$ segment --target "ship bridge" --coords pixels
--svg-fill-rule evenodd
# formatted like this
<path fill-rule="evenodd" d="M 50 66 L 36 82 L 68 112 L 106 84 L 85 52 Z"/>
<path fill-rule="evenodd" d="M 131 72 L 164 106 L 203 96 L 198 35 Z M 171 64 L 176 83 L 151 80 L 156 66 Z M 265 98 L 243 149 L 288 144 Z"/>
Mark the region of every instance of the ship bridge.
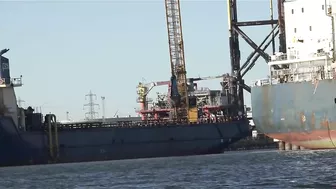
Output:
<path fill-rule="evenodd" d="M 305 0 L 284 1 L 284 15 L 285 21 L 286 45 L 287 47 L 286 52 L 278 52 L 271 55 L 268 63 L 269 67 L 269 77 L 266 79 L 261 79 L 251 85 L 256 86 L 292 82 L 298 82 L 319 80 L 330 79 L 334 78 L 335 58 L 335 53 L 334 49 L 335 37 L 334 19 L 335 14 L 331 8 L 334 2 L 332 1 L 326 4 L 326 0 L 316 0 L 308 2 Z"/>
<path fill-rule="evenodd" d="M 16 93 L 15 95 L 14 87 L 21 87 L 22 85 L 22 75 L 18 78 L 11 78 L 10 73 L 9 59 L 3 55 L 9 51 L 9 49 L 4 49 L 0 51 L 0 103 L 0 111 L 2 115 L 11 116 L 16 126 L 17 125 L 18 127 L 18 115 L 21 115 L 23 110 L 19 109 L 18 110 L 17 102 Z"/>

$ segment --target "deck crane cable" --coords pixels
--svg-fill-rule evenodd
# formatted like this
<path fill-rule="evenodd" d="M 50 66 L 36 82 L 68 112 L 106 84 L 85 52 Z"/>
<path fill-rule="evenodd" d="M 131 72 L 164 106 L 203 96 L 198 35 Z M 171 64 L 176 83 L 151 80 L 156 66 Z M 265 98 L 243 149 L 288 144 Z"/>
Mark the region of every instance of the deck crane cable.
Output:
<path fill-rule="evenodd" d="M 180 0 L 165 0 L 166 16 L 167 28 L 168 32 L 169 50 L 170 54 L 171 74 L 171 95 L 170 95 L 172 107 L 174 110 L 172 118 L 179 121 L 188 120 L 189 98 L 188 100 L 187 82 L 185 64 L 183 39 L 181 19 L 180 6 Z"/>

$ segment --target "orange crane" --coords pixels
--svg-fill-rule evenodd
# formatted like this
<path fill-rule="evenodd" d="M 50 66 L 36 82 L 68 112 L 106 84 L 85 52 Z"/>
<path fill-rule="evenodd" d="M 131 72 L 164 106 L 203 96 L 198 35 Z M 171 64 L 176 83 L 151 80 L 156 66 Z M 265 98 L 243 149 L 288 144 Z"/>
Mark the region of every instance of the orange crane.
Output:
<path fill-rule="evenodd" d="M 181 19 L 180 4 L 180 0 L 165 0 L 166 20 L 167 24 L 169 47 L 170 56 L 171 72 L 171 91 L 170 98 L 173 110 L 172 115 L 173 120 L 179 121 L 196 122 L 197 120 L 197 114 L 196 97 L 189 97 L 188 94 L 187 81 L 185 64 L 184 49 L 182 29 Z"/>

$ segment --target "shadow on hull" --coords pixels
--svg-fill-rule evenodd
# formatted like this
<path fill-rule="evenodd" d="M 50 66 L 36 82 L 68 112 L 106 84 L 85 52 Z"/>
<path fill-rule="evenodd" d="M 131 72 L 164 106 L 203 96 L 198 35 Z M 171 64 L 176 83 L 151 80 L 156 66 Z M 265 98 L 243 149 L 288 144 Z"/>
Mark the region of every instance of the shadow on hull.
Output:
<path fill-rule="evenodd" d="M 32 131 L 22 132 L 17 129 L 11 118 L 5 117 L 0 117 L 0 148 L 1 152 L 0 159 L 0 166 L 13 166 L 37 164 L 80 162 L 145 158 L 197 155 L 210 154 L 215 154 L 222 153 L 227 146 L 249 135 L 250 130 L 248 121 L 243 120 L 223 123 L 209 123 L 190 125 L 177 125 L 123 128 L 124 127 L 76 129 L 59 131 L 57 137 L 58 145 L 50 145 L 49 135 L 44 131 Z"/>

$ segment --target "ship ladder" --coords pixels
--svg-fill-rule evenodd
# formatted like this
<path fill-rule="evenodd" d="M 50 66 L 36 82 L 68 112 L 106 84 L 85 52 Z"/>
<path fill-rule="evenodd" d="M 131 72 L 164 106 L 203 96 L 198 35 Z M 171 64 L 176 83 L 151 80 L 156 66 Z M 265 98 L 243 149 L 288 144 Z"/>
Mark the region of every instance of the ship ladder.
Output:
<path fill-rule="evenodd" d="M 48 117 L 47 121 L 48 127 L 48 131 L 49 147 L 49 151 L 50 159 L 49 163 L 55 163 L 58 161 L 59 155 L 59 150 L 58 133 L 58 128 L 55 115 L 49 114 Z"/>

